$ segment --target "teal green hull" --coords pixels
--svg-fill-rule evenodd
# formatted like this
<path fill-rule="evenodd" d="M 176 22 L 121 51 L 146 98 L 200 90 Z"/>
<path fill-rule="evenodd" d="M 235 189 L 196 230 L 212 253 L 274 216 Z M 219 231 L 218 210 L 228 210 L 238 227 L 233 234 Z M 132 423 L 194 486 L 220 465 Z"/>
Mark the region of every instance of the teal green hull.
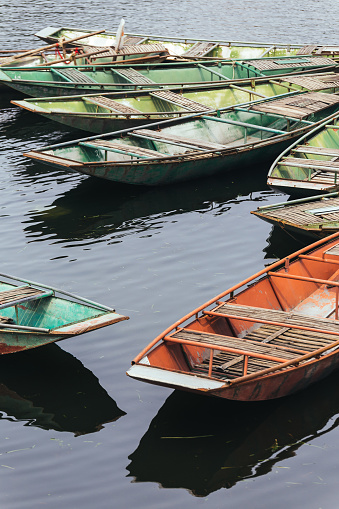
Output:
<path fill-rule="evenodd" d="M 124 320 L 128 318 L 108 308 L 74 296 L 80 302 L 54 295 L 56 291 L 63 293 L 59 290 L 42 290 L 30 285 L 18 286 L 0 281 L 0 355 L 22 351 L 34 348 L 75 336 Z M 36 292 L 32 295 L 21 294 L 25 291 Z"/>
<path fill-rule="evenodd" d="M 60 66 L 49 68 L 1 68 L 0 73 L 0 83 L 8 86 L 29 96 L 38 97 L 101 93 L 148 88 L 166 87 L 176 85 L 188 85 L 212 83 L 233 79 L 247 79 L 262 76 L 276 76 L 290 73 L 315 70 L 329 70 L 335 66 L 333 60 L 317 57 L 303 57 L 301 58 L 267 59 L 251 60 L 236 62 L 229 61 L 223 62 L 180 63 L 146 64 L 133 65 L 133 69 L 138 72 L 137 77 L 128 78 L 122 74 L 123 70 L 121 66 L 84 66 L 80 67 L 82 78 L 66 78 L 59 73 L 64 69 Z M 264 68 L 258 71 L 258 65 L 261 69 L 263 60 L 265 63 Z M 77 69 L 75 65 L 71 69 Z M 71 70 L 68 65 L 67 70 Z"/>
<path fill-rule="evenodd" d="M 163 185 L 207 176 L 249 166 L 270 162 L 294 140 L 310 131 L 327 116 L 337 111 L 339 107 L 339 99 L 335 94 L 315 93 L 294 93 L 240 106 L 234 106 L 215 114 L 197 114 L 190 118 L 184 118 L 165 127 L 155 123 L 138 130 L 121 133 L 111 133 L 48 147 L 44 149 L 28 152 L 26 156 L 56 168 L 72 170 L 116 182 L 147 186 Z M 307 115 L 305 120 L 304 104 L 314 103 L 313 113 Z M 300 120 L 292 119 L 287 112 L 292 111 L 294 115 L 302 115 Z M 285 107 L 285 115 L 274 113 Z"/>

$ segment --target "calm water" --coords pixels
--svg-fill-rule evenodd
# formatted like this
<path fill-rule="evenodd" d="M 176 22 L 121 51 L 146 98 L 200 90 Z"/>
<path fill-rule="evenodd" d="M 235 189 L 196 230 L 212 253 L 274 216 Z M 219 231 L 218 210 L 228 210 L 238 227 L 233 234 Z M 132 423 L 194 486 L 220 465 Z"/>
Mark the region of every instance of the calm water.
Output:
<path fill-rule="evenodd" d="M 259 205 L 281 201 L 282 197 L 268 189 L 265 184 L 267 168 L 257 167 L 220 177 L 159 189 L 122 187 L 73 174 L 54 172 L 21 156 L 25 150 L 82 136 L 82 134 L 18 110 L 8 102 L 18 96 L 13 91 L 0 97 L 0 163 L 1 271 L 54 285 L 109 305 L 132 318 L 126 322 L 35 351 L 0 359 L 0 508 L 16 509 L 37 507 L 96 509 L 137 507 L 141 509 L 192 508 L 276 508 L 297 507 L 330 509 L 338 507 L 339 377 L 338 373 L 307 391 L 281 401 L 251 405 L 195 397 L 133 381 L 124 374 L 132 358 L 163 329 L 190 310 L 279 257 L 303 246 L 302 241 L 275 230 L 249 213 Z M 154 1 L 61 0 L 57 1 L 0 2 L 0 38 L 3 48 L 32 47 L 34 33 L 47 25 L 115 29 L 124 15 L 127 30 L 168 35 L 291 42 L 338 42 L 336 35 L 339 8 L 336 1 L 288 0 L 280 4 L 266 0 Z"/>

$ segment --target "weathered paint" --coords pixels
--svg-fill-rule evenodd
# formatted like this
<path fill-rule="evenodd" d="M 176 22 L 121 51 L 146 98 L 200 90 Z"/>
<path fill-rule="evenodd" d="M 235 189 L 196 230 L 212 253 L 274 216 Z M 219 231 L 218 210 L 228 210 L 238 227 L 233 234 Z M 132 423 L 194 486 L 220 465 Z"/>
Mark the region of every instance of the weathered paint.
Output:
<path fill-rule="evenodd" d="M 268 69 L 258 71 L 255 66 L 256 59 L 251 59 L 239 61 L 226 60 L 222 61 L 203 61 L 199 63 L 194 62 L 146 64 L 133 64 L 133 69 L 152 82 L 140 83 L 135 83 L 125 77 L 120 73 L 121 65 L 103 64 L 72 66 L 72 69 L 79 69 L 88 82 L 70 81 L 60 76 L 57 71 L 69 66 L 58 65 L 57 67 L 2 67 L 0 71 L 0 82 L 25 94 L 36 97 L 86 94 L 165 87 L 179 85 L 213 83 L 219 82 L 224 78 L 225 82 L 231 79 L 247 79 L 262 76 L 276 76 L 294 73 L 331 70 L 335 70 L 335 63 L 330 59 L 312 57 L 310 63 L 302 61 L 298 64 L 291 58 L 289 65 L 285 57 L 281 66 L 279 66 L 279 57 L 273 59 L 277 66 L 276 70 Z"/>
<path fill-rule="evenodd" d="M 325 215 L 313 215 L 308 204 L 314 205 L 314 210 L 325 204 L 328 210 L 335 204 L 337 204 L 338 192 L 334 192 L 312 197 L 297 199 L 260 207 L 250 212 L 267 222 L 281 227 L 294 233 L 303 234 L 306 236 L 319 238 L 324 237 L 339 230 L 339 221 L 329 220 Z M 290 212 L 294 211 L 300 212 L 309 216 L 309 221 L 308 223 L 303 220 L 298 220 L 298 216 L 291 220 Z"/>
<path fill-rule="evenodd" d="M 307 145 L 310 149 L 315 148 L 332 149 L 336 150 L 339 149 L 339 137 L 338 133 L 339 125 L 339 116 L 332 119 L 329 123 L 325 122 L 310 132 L 304 135 L 279 155 L 279 156 L 273 163 L 268 173 L 267 181 L 268 185 L 288 193 L 300 196 L 316 194 L 327 192 L 333 192 L 339 190 L 339 176 L 336 182 L 330 182 L 327 180 L 311 181 L 312 176 L 316 173 L 316 169 L 308 169 L 301 166 L 307 164 L 307 159 L 318 160 L 321 162 L 334 160 L 329 156 L 320 154 L 302 154 L 297 151 L 303 146 Z M 288 166 L 283 162 L 287 158 L 294 161 L 296 166 Z"/>
<path fill-rule="evenodd" d="M 230 296 L 225 303 L 258 307 L 264 310 L 276 309 L 296 312 L 313 320 L 309 327 L 294 327 L 321 333 L 324 320 L 337 304 L 336 295 L 336 288 L 339 284 L 338 255 L 326 252 L 339 244 L 339 232 L 329 237 L 304 248 L 265 269 L 212 299 L 169 327 L 134 359 L 132 368 L 126 374 L 137 379 L 177 389 L 200 392 L 210 395 L 242 401 L 257 401 L 282 397 L 302 389 L 328 375 L 339 366 L 339 330 L 332 315 L 326 321 L 331 327 L 333 342 L 315 351 L 295 357 L 273 367 L 259 370 L 249 375 L 228 380 L 226 374 L 223 380 L 191 372 L 191 359 L 184 355 L 183 349 L 177 349 L 174 356 L 172 351 L 170 368 L 160 361 L 166 358 L 166 349 L 171 343 L 171 336 L 178 330 L 205 331 L 210 334 L 224 335 L 221 325 L 226 319 L 238 338 L 251 329 L 258 322 L 251 315 L 248 320 L 207 315 L 211 306 L 222 306 L 226 296 Z M 208 344 L 191 342 L 186 340 L 185 344 L 195 345 L 200 354 L 193 356 L 195 362 L 202 362 L 206 357 Z M 211 380 L 223 385 L 216 388 L 207 388 Z M 200 318 L 199 314 L 207 309 L 207 314 Z M 322 321 L 314 322 L 315 317 L 321 317 Z M 275 273 L 284 277 L 273 277 Z M 302 278 L 304 282 L 292 278 Z M 324 263 L 323 256 L 329 261 Z"/>
<path fill-rule="evenodd" d="M 118 103 L 136 110 L 136 114 L 126 113 L 115 113 L 107 106 L 100 106 L 90 102 L 92 98 L 96 99 L 97 95 L 81 95 L 53 97 L 30 98 L 23 100 L 11 100 L 12 103 L 24 109 L 72 127 L 95 133 L 105 133 L 120 130 L 135 128 L 147 123 L 186 116 L 192 113 L 189 109 L 180 107 L 180 102 L 176 104 L 172 101 L 157 97 L 148 91 L 128 92 L 113 92 L 101 95 Z M 288 77 L 280 78 L 272 82 L 271 78 L 253 78 L 249 80 L 231 80 L 227 83 L 199 86 L 172 87 L 170 90 L 182 97 L 196 102 L 214 110 L 266 97 L 271 97 L 298 90 L 308 90 L 306 81 L 304 86 L 297 85 L 290 83 Z M 338 92 L 337 88 L 326 85 L 326 75 L 322 79 L 321 90 L 325 91 Z M 335 73 L 329 73 L 328 78 L 335 77 Z"/>
<path fill-rule="evenodd" d="M 14 300 L 8 302 L 7 307 L 2 307 L 1 312 L 2 317 L 13 320 L 13 328 L 10 323 L 0 326 L 0 355 L 30 349 L 84 333 L 128 319 L 128 317 L 112 311 L 106 311 L 93 303 L 89 305 L 89 301 L 81 302 L 81 298 L 76 297 L 78 301 L 56 296 L 52 292 L 46 293 L 46 297 L 39 295 L 14 306 Z M 0 298 L 2 291 L 16 290 L 18 286 L 9 283 L 0 281 Z M 23 329 L 15 328 L 17 326 Z"/>
<path fill-rule="evenodd" d="M 67 168 L 89 175 L 113 181 L 137 185 L 163 185 L 225 172 L 240 167 L 248 167 L 254 164 L 272 161 L 275 157 L 295 139 L 310 131 L 327 116 L 337 110 L 338 106 L 334 105 L 311 115 L 312 119 L 318 123 L 303 123 L 290 121 L 288 117 L 262 114 L 252 110 L 252 103 L 247 103 L 248 112 L 242 108 L 239 112 L 236 107 L 231 107 L 222 112 L 202 118 L 186 118 L 176 121 L 169 126 L 157 130 L 158 134 L 179 136 L 182 140 L 203 141 L 217 143 L 220 149 L 208 150 L 199 149 L 189 150 L 185 147 L 164 142 L 141 139 L 128 132 L 109 133 L 96 138 L 108 141 L 118 141 L 130 146 L 151 149 L 158 158 L 139 159 L 98 148 L 91 148 L 90 141 L 94 138 L 88 138 L 25 153 L 29 157 L 51 166 L 61 169 Z M 156 123 L 143 128 L 157 127 Z M 277 134 L 283 129 L 286 134 Z M 241 124 L 234 125 L 235 120 Z M 250 128 L 243 127 L 250 124 Z"/>

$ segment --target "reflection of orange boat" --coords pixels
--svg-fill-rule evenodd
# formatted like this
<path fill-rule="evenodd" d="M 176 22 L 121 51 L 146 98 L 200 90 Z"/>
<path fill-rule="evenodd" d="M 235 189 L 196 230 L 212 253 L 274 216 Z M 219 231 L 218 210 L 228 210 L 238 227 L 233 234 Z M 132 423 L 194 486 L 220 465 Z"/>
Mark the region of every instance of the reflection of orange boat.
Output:
<path fill-rule="evenodd" d="M 168 328 L 145 348 L 134 360 L 127 374 L 136 379 L 163 386 L 236 400 L 255 401 L 277 398 L 293 393 L 328 375 L 339 365 L 339 325 L 338 318 L 339 296 L 339 232 L 296 252 L 264 269 L 219 295 L 193 311 Z"/>

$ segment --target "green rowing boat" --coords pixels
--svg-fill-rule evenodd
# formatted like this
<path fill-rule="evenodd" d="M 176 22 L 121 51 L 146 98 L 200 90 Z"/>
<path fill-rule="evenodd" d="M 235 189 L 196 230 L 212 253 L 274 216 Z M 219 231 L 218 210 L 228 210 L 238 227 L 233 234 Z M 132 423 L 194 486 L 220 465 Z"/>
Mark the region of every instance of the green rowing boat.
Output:
<path fill-rule="evenodd" d="M 0 281 L 0 355 L 17 352 L 41 346 L 70 337 L 76 336 L 129 318 L 119 314 L 110 308 L 55 288 L 4 274 L 0 274 L 5 279 Z M 16 280 L 15 285 L 9 280 Z"/>
<path fill-rule="evenodd" d="M 195 114 L 178 120 L 154 123 L 136 129 L 95 136 L 51 146 L 41 150 L 35 150 L 23 155 L 60 169 L 69 169 L 117 182 L 142 185 L 161 185 L 210 175 L 239 167 L 270 161 L 293 140 L 308 132 L 325 117 L 337 111 L 339 107 L 339 99 L 337 95 L 318 92 L 290 94 L 230 107 L 221 110 Z"/>
<path fill-rule="evenodd" d="M 259 207 L 251 213 L 272 224 L 294 233 L 320 238 L 339 231 L 339 193 L 336 192 L 305 198 L 269 205 Z"/>
<path fill-rule="evenodd" d="M 338 160 L 339 156 L 339 138 L 338 134 L 339 126 L 339 114 L 331 119 L 331 123 L 326 121 L 299 139 L 285 150 L 274 162 L 269 170 L 267 182 L 269 186 L 276 188 L 290 194 L 304 195 L 311 194 L 317 194 L 320 192 L 331 192 L 339 189 L 339 164 Z"/>
<path fill-rule="evenodd" d="M 329 71 L 335 68 L 333 60 L 321 57 L 266 58 L 240 61 L 184 63 L 137 64 L 132 67 L 117 65 L 113 65 L 60 66 L 27 68 L 14 68 L 8 67 L 0 69 L 0 82 L 25 94 L 35 97 L 100 93 L 148 88 L 155 88 L 172 86 L 214 83 L 231 79 L 245 79 L 263 76 L 274 76 L 313 70 L 322 71 Z"/>
<path fill-rule="evenodd" d="M 123 92 L 55 97 L 33 98 L 11 102 L 19 107 L 72 127 L 99 134 L 117 130 L 134 128 L 153 121 L 178 118 L 196 112 L 217 109 L 254 100 L 260 98 L 271 97 L 289 92 L 301 90 L 325 91 L 333 93 L 339 91 L 339 77 L 335 72 L 311 75 L 292 76 L 277 78 L 254 78 L 250 80 L 238 80 L 225 83 L 185 88 L 174 88 L 163 90 Z"/>
<path fill-rule="evenodd" d="M 265 57 L 287 56 L 303 54 L 315 54 L 323 56 L 336 56 L 339 52 L 339 46 L 324 46 L 317 44 L 289 44 L 269 42 L 250 42 L 223 40 L 216 40 L 189 38 L 169 37 L 149 34 L 125 33 L 123 41 L 123 46 L 132 45 L 139 45 L 159 43 L 163 44 L 167 49 L 171 55 L 183 57 L 189 59 L 196 59 L 208 57 L 215 58 L 260 58 Z M 100 34 L 90 35 L 94 31 L 67 27 L 45 27 L 34 35 L 48 43 L 55 43 L 61 40 L 68 41 L 77 37 L 84 37 L 78 43 L 92 47 L 97 46 L 115 46 L 117 39 L 117 32 L 107 32 L 103 29 Z"/>

